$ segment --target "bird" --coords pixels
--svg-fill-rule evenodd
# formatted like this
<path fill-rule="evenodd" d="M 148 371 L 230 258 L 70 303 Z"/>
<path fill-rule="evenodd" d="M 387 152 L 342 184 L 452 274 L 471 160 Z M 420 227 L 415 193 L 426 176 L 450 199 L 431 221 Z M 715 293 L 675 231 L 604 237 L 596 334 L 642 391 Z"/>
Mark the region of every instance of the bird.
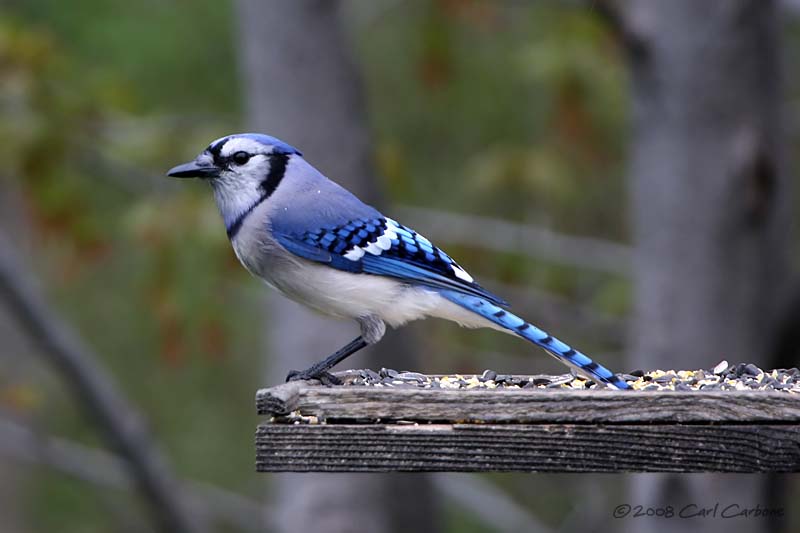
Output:
<path fill-rule="evenodd" d="M 490 328 L 520 337 L 543 349 L 582 376 L 613 389 L 630 389 L 626 382 L 605 367 L 508 310 L 509 303 L 480 286 L 462 266 L 418 232 L 386 216 L 322 174 L 306 160 L 300 150 L 272 136 L 253 132 L 227 135 L 210 143 L 194 160 L 171 168 L 166 175 L 176 178 L 197 178 L 209 183 L 233 250 L 244 268 L 287 297 L 324 314 L 357 321 L 361 334 L 348 344 L 305 370 L 288 372 L 287 381 L 316 379 L 328 385 L 341 383 L 329 370 L 361 348 L 378 343 L 388 327 L 397 328 L 413 320 L 436 316 L 470 328 Z"/>

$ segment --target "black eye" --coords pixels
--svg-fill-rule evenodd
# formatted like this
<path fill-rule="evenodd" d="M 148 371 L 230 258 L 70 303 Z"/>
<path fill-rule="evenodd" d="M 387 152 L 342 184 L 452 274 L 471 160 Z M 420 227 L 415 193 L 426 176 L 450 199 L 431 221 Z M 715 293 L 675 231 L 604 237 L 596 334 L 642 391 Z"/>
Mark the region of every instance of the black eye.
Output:
<path fill-rule="evenodd" d="M 243 165 L 247 163 L 250 159 L 251 155 L 246 152 L 242 151 L 237 151 L 239 152 L 234 153 L 232 157 L 233 162 L 238 165 Z"/>

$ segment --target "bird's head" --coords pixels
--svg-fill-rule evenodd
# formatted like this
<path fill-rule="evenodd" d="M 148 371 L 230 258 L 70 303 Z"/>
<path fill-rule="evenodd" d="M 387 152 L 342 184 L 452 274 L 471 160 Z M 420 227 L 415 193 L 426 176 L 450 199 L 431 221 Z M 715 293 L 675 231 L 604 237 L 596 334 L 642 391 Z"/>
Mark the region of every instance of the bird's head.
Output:
<path fill-rule="evenodd" d="M 239 188 L 259 187 L 270 174 L 276 171 L 275 166 L 285 166 L 285 161 L 292 155 L 301 155 L 297 149 L 273 137 L 262 134 L 245 133 L 226 136 L 214 141 L 192 161 L 177 166 L 168 171 L 167 176 L 182 178 L 197 178 L 210 180 L 213 186 L 229 186 Z"/>
<path fill-rule="evenodd" d="M 229 228 L 237 218 L 271 195 L 284 177 L 291 156 L 303 156 L 297 149 L 278 139 L 264 134 L 245 133 L 231 135 L 215 140 L 192 161 L 176 166 L 167 172 L 168 176 L 179 178 L 199 178 L 208 181 L 213 187 L 217 204 Z"/>

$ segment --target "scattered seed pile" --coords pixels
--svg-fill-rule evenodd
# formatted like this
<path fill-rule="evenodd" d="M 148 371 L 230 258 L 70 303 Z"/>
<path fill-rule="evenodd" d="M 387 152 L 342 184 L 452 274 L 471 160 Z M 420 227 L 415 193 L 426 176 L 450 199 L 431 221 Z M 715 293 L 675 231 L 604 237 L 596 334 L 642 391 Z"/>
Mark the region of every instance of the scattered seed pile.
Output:
<path fill-rule="evenodd" d="M 753 364 L 741 363 L 732 366 L 723 361 L 711 370 L 654 370 L 647 372 L 637 370 L 621 375 L 635 390 L 652 391 L 684 391 L 773 390 L 800 394 L 800 371 L 796 368 L 765 371 Z M 604 389 L 593 381 L 567 374 L 562 376 L 520 376 L 498 373 L 492 370 L 485 370 L 482 375 L 464 376 L 459 374 L 443 376 L 429 376 L 414 372 L 392 370 L 383 368 L 379 373 L 368 369 L 355 371 L 346 381 L 347 386 L 365 386 L 399 388 L 448 389 L 546 389 L 563 390 Z"/>

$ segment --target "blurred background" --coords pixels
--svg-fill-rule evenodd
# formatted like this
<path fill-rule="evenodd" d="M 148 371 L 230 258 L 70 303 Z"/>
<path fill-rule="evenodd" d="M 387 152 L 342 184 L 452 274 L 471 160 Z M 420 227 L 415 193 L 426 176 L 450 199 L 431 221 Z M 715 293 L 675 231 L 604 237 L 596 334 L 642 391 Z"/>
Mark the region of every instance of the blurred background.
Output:
<path fill-rule="evenodd" d="M 478 0 L 164 0 L 5 0 L 0 7 L 0 521 L 1 532 L 444 531 L 448 532 L 657 530 L 800 531 L 800 520 L 788 503 L 799 497 L 796 479 L 778 476 L 414 475 L 255 475 L 254 466 L 255 391 L 328 354 L 353 336 L 354 324 L 325 321 L 272 294 L 237 264 L 208 190 L 203 184 L 169 181 L 164 170 L 196 156 L 212 139 L 243 130 L 268 132 L 300 148 L 317 168 L 446 249 L 485 286 L 510 300 L 518 313 L 618 370 L 711 368 L 723 359 L 771 368 L 797 366 L 800 337 L 800 293 L 797 289 L 796 182 L 800 128 L 800 3 L 795 0 L 550 0 L 493 2 Z M 511 337 L 430 321 L 401 329 L 350 366 L 389 367 L 434 373 L 473 372 L 555 373 L 564 370 L 548 356 Z M 619 522 L 611 516 L 616 504 L 713 506 L 717 502 L 787 508 L 785 520 Z"/>

